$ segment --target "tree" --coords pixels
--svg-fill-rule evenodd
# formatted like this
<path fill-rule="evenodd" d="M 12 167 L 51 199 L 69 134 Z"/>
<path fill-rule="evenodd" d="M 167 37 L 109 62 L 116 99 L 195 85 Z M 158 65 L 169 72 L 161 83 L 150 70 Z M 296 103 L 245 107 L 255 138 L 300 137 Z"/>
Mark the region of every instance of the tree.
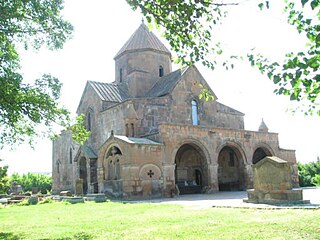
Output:
<path fill-rule="evenodd" d="M 10 181 L 11 183 L 15 182 L 20 185 L 21 185 L 24 192 L 32 191 L 32 188 L 37 188 L 40 193 L 45 194 L 51 191 L 52 185 L 52 178 L 49 176 L 41 174 L 33 173 L 29 173 L 21 175 L 15 173 L 11 175 Z"/>
<path fill-rule="evenodd" d="M 298 163 L 299 177 L 300 186 L 304 187 L 305 186 L 319 186 L 320 184 L 320 158 L 318 157 L 316 162 L 311 162 L 303 164 L 302 163 Z"/>
<path fill-rule="evenodd" d="M 284 62 L 278 62 L 269 60 L 258 53 L 252 52 L 248 53 L 244 56 L 229 56 L 228 60 L 220 60 L 219 57 L 223 52 L 220 43 L 214 40 L 213 35 L 215 28 L 222 23 L 228 12 L 228 7 L 240 5 L 243 1 L 234 0 L 234 2 L 227 1 L 201 0 L 175 1 L 169 0 L 127 0 L 127 3 L 131 6 L 133 10 L 139 9 L 146 18 L 149 24 L 164 28 L 164 35 L 177 55 L 177 63 L 190 65 L 199 62 L 208 67 L 214 69 L 216 65 L 220 63 L 228 69 L 234 66 L 233 60 L 244 58 L 248 59 L 252 66 L 256 66 L 260 71 L 268 76 L 276 85 L 275 93 L 290 96 L 290 100 L 308 105 L 304 109 L 305 113 L 310 114 L 316 113 L 320 116 L 320 78 L 319 74 L 320 62 L 320 36 L 319 32 L 320 28 L 319 21 L 320 17 L 319 6 L 320 0 L 304 0 L 298 1 L 285 0 L 285 8 L 284 10 L 287 15 L 288 23 L 295 27 L 298 32 L 305 35 L 306 39 L 306 46 L 305 51 L 299 52 L 291 52 L 287 54 Z M 271 1 L 261 1 L 257 6 L 262 10 L 272 7 Z"/>
<path fill-rule="evenodd" d="M 27 84 L 23 82 L 23 77 L 20 71 L 18 48 L 23 46 L 26 49 L 32 48 L 37 50 L 44 46 L 52 50 L 61 49 L 66 40 L 70 39 L 73 28 L 71 24 L 62 18 L 61 13 L 63 6 L 63 0 L 15 0 L 13 1 L 1 1 L 0 4 L 0 149 L 6 144 L 11 146 L 25 142 L 32 144 L 37 137 L 42 136 L 52 136 L 55 124 L 72 129 L 69 111 L 65 108 L 60 106 L 58 102 L 62 85 L 58 79 L 48 74 L 44 74 L 40 79 L 35 80 L 33 84 Z M 87 137 L 89 133 L 76 120 L 75 124 L 79 126 L 81 132 Z M 41 129 L 45 126 L 45 131 Z M 81 142 L 85 141 L 81 138 Z"/>
<path fill-rule="evenodd" d="M 0 194 L 7 193 L 7 192 L 9 188 L 9 177 L 7 175 L 8 166 L 0 166 Z M 0 162 L 2 161 L 0 158 Z"/>

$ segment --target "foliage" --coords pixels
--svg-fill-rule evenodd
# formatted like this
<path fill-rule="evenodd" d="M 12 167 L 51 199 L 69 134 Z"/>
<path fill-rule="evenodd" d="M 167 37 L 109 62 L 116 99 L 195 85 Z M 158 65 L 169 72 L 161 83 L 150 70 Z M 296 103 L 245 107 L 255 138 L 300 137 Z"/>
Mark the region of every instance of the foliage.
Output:
<path fill-rule="evenodd" d="M 0 239 L 11 240 L 20 240 L 21 238 L 17 235 L 13 233 L 0 232 Z"/>
<path fill-rule="evenodd" d="M 319 226 L 320 214 L 319 210 L 291 209 L 281 209 L 276 211 L 268 210 L 225 208 L 196 209 L 192 207 L 188 208 L 171 204 L 130 203 L 126 204 L 116 202 L 101 203 L 87 202 L 83 204 L 75 204 L 65 205 L 61 202 L 49 204 L 22 207 L 14 206 L 0 209 L 0 233 L 12 233 L 24 239 L 126 239 L 279 239 L 279 235 L 283 239 L 318 239 L 320 230 Z"/>
<path fill-rule="evenodd" d="M 52 199 L 51 195 L 50 197 L 47 197 L 42 200 L 37 203 L 39 204 L 43 204 L 52 203 L 56 202 Z"/>
<path fill-rule="evenodd" d="M 34 187 L 39 189 L 37 190 L 43 194 L 45 194 L 51 191 L 52 185 L 52 179 L 51 177 L 46 175 L 33 173 L 29 173 L 21 175 L 14 173 L 11 177 L 10 179 L 11 183 L 15 181 L 18 184 L 22 186 L 24 192 L 32 191 L 33 186 Z"/>
<path fill-rule="evenodd" d="M 52 50 L 62 48 L 66 40 L 70 38 L 73 28 L 71 24 L 62 18 L 61 13 L 63 6 L 63 0 L 17 0 L 13 1 L 1 1 L 0 6 L 0 115 L 0 149 L 5 145 L 11 145 L 11 146 L 25 142 L 32 144 L 36 137 L 49 136 L 52 132 L 55 124 L 65 126 L 70 122 L 68 109 L 60 106 L 58 101 L 62 85 L 58 79 L 48 74 L 45 74 L 31 84 L 24 83 L 22 74 L 19 72 L 20 68 L 19 62 L 20 62 L 19 54 L 17 49 L 23 45 L 26 50 L 30 47 L 36 49 L 45 46 Z"/>
<path fill-rule="evenodd" d="M 319 156 L 316 162 L 311 162 L 303 164 L 302 163 L 298 163 L 299 177 L 300 186 L 302 187 L 309 186 L 316 186 L 314 185 L 320 186 L 320 163 L 320 159 Z"/>
<path fill-rule="evenodd" d="M 88 140 L 88 139 L 90 135 L 90 131 L 87 131 L 85 127 L 84 128 L 85 122 L 85 116 L 86 115 L 82 114 L 78 116 L 77 116 L 74 123 L 67 126 L 67 130 L 71 131 L 73 140 L 81 145 L 83 145 L 86 140 Z"/>
<path fill-rule="evenodd" d="M 213 100 L 214 100 L 214 96 L 210 93 L 212 92 L 206 88 L 201 84 L 199 84 L 199 86 L 201 90 L 200 89 L 199 99 L 203 99 L 202 98 L 206 100 L 206 101 Z"/>
<path fill-rule="evenodd" d="M 177 63 L 190 65 L 201 60 L 204 65 L 213 69 L 216 63 L 216 60 L 209 59 L 208 55 L 212 53 L 219 55 L 222 53 L 219 42 L 210 43 L 213 41 L 212 34 L 215 25 L 219 24 L 225 16 L 226 12 L 223 7 L 230 4 L 214 3 L 210 0 L 198 1 L 200 0 L 186 1 L 154 0 L 127 0 L 128 4 L 135 10 L 139 8 L 144 16 L 145 16 L 149 24 L 154 23 L 157 27 L 161 26 L 165 28 L 164 32 L 164 36 L 169 42 L 172 48 L 177 54 Z"/>
<path fill-rule="evenodd" d="M 230 56 L 228 60 L 219 60 L 219 55 L 223 54 L 223 50 L 218 42 L 213 39 L 215 29 L 221 24 L 223 19 L 227 16 L 227 7 L 238 5 L 246 1 L 232 1 L 193 0 L 185 1 L 157 0 L 127 0 L 127 3 L 131 6 L 133 10 L 139 9 L 146 18 L 149 24 L 164 28 L 164 35 L 178 56 L 177 62 L 190 65 L 199 62 L 208 67 L 214 70 L 216 64 L 220 62 L 227 69 L 234 66 L 231 62 L 235 59 L 242 59 L 244 56 Z M 319 32 L 320 28 L 319 22 L 320 18 L 319 5 L 319 0 L 302 0 L 297 3 L 297 1 L 285 0 L 285 11 L 287 14 L 288 23 L 295 27 L 298 32 L 305 35 L 307 45 L 304 51 L 298 52 L 292 52 L 287 54 L 284 63 L 270 61 L 258 53 L 252 52 L 247 55 L 252 66 L 258 67 L 261 72 L 266 74 L 277 85 L 276 94 L 286 95 L 290 96 L 290 100 L 299 102 L 303 100 L 303 104 L 307 104 L 307 109 L 302 109 L 307 113 L 316 113 L 320 115 L 320 78 L 319 74 L 320 56 L 320 36 Z M 268 1 L 264 1 L 260 0 L 257 4 L 260 10 L 269 9 L 272 4 Z"/>
<path fill-rule="evenodd" d="M 17 206 L 29 206 L 30 204 L 29 199 L 26 198 L 21 201 L 22 202 L 17 203 Z"/>
<path fill-rule="evenodd" d="M 304 35 L 306 40 L 306 50 L 298 52 L 291 52 L 287 54 L 283 63 L 271 62 L 266 58 L 259 54 L 248 54 L 248 58 L 252 66 L 256 66 L 263 73 L 267 73 L 268 77 L 277 85 L 277 89 L 273 92 L 277 94 L 288 95 L 292 101 L 296 101 L 302 104 L 303 110 L 307 114 L 311 114 L 316 113 L 320 116 L 320 39 L 320 27 L 319 23 L 320 17 L 320 2 L 315 0 L 311 1 L 307 0 L 301 0 L 301 4 L 291 1 L 286 1 L 285 13 L 287 13 L 288 23 L 296 28 L 300 35 Z M 308 11 L 312 12 L 311 16 L 307 13 Z M 314 13 L 316 17 L 312 16 Z"/>
<path fill-rule="evenodd" d="M 316 174 L 313 178 L 313 184 L 317 185 L 315 186 L 320 186 L 320 174 Z"/>
<path fill-rule="evenodd" d="M 7 175 L 8 166 L 0 166 L 0 194 L 7 193 L 8 190 L 10 185 L 9 182 L 9 177 Z M 2 160 L 0 158 L 0 164 Z"/>

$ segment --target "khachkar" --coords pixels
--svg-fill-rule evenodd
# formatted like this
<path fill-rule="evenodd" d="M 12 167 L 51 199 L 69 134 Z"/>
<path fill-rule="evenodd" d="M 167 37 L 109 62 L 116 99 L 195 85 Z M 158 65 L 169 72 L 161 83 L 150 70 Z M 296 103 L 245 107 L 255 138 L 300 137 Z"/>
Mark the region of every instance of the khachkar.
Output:
<path fill-rule="evenodd" d="M 244 199 L 244 202 L 252 203 L 275 204 L 306 204 L 311 202 L 308 200 L 303 200 L 303 194 L 302 189 L 293 189 L 292 176 L 292 167 L 290 163 L 286 161 L 276 157 L 266 157 L 253 166 L 253 182 L 254 188 L 247 191 L 248 195 L 248 199 Z"/>

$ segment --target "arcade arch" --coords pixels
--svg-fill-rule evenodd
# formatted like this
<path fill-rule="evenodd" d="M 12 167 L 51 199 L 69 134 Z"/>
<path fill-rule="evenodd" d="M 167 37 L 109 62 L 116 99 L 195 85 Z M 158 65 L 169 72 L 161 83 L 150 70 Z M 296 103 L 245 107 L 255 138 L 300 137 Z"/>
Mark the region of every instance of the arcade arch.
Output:
<path fill-rule="evenodd" d="M 245 174 L 244 157 L 239 149 L 235 146 L 227 145 L 222 148 L 219 153 L 218 158 L 218 182 L 220 191 L 230 191 L 245 190 Z"/>
<path fill-rule="evenodd" d="M 175 165 L 176 163 L 175 172 L 175 180 L 176 184 L 179 188 L 180 194 L 184 194 L 201 193 L 204 187 L 207 186 L 208 173 L 207 166 L 207 160 L 205 154 L 201 148 L 197 145 L 193 143 L 185 143 L 179 148 L 176 154 L 175 159 Z"/>
<path fill-rule="evenodd" d="M 255 151 L 253 155 L 252 162 L 254 164 L 258 163 L 261 160 L 267 156 L 272 156 L 272 154 L 270 150 L 265 147 L 258 147 Z"/>

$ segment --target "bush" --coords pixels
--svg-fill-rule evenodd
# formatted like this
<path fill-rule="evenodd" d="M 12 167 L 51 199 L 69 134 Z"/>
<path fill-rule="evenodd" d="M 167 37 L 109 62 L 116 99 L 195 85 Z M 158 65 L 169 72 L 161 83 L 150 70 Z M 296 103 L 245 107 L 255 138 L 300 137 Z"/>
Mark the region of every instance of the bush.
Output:
<path fill-rule="evenodd" d="M 29 199 L 26 198 L 22 200 L 22 201 L 16 204 L 19 206 L 29 206 L 30 204 Z"/>
<path fill-rule="evenodd" d="M 52 178 L 49 176 L 41 174 L 30 173 L 24 174 L 22 176 L 16 173 L 15 173 L 11 176 L 10 181 L 11 183 L 15 181 L 18 184 L 22 186 L 24 192 L 32 191 L 33 186 L 39 189 L 37 190 L 43 194 L 45 194 L 51 191 L 52 187 Z"/>
<path fill-rule="evenodd" d="M 8 192 L 10 185 L 9 177 L 7 175 L 8 166 L 5 166 L 1 167 L 0 165 L 0 194 L 6 194 Z M 0 162 L 2 161 L 0 158 Z"/>
<path fill-rule="evenodd" d="M 47 197 L 43 200 L 38 202 L 38 204 L 43 204 L 56 202 L 50 197 Z"/>
<path fill-rule="evenodd" d="M 319 186 L 320 184 L 320 176 L 319 178 L 320 172 L 320 158 L 318 157 L 317 161 L 303 164 L 302 163 L 298 163 L 299 177 L 300 186 L 302 187 L 311 186 Z"/>
<path fill-rule="evenodd" d="M 316 174 L 312 179 L 312 183 L 317 186 L 320 186 L 320 174 Z"/>

